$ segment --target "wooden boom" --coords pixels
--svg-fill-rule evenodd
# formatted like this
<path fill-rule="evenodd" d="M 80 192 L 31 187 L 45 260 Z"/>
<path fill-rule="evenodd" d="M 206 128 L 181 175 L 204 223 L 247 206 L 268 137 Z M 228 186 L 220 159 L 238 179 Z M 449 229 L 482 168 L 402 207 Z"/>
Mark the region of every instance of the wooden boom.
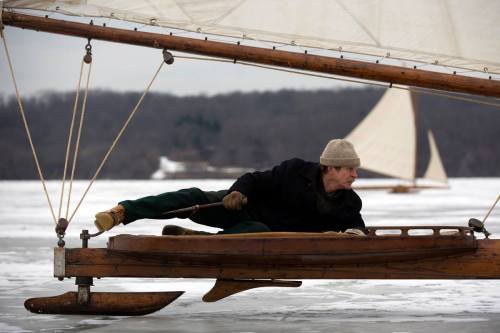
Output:
<path fill-rule="evenodd" d="M 350 77 L 367 80 L 385 82 L 447 91 L 497 97 L 500 97 L 500 81 L 448 74 L 409 68 L 379 64 L 285 51 L 275 50 L 211 41 L 165 35 L 156 33 L 133 31 L 122 29 L 105 27 L 89 24 L 39 17 L 4 11 L 2 15 L 3 24 L 11 26 L 68 35 L 136 45 L 157 48 L 173 50 L 240 61 L 244 61 L 269 65 Z"/>

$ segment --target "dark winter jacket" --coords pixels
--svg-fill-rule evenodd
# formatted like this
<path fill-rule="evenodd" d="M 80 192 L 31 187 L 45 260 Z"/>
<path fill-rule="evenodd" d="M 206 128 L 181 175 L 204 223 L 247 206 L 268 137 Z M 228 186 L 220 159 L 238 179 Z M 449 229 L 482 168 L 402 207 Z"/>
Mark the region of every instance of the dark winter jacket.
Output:
<path fill-rule="evenodd" d="M 332 231 L 343 231 L 349 228 L 365 228 L 360 212 L 362 205 L 361 198 L 352 190 L 339 190 L 327 195 L 323 187 L 320 167 L 318 163 L 307 162 L 296 158 L 283 162 L 271 170 L 244 174 L 232 185 L 229 191 L 239 191 L 248 197 L 248 203 L 244 208 L 255 221 L 263 222 L 273 231 L 301 231 L 305 232 Z"/>

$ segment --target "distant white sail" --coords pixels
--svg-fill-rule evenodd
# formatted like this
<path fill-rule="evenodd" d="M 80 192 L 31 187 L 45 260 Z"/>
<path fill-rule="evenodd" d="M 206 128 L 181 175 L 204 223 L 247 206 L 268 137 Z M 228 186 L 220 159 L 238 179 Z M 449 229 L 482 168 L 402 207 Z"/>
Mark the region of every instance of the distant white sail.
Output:
<path fill-rule="evenodd" d="M 449 182 L 443 165 L 440 157 L 432 131 L 428 129 L 428 139 L 430 146 L 430 158 L 428 166 L 423 178 L 428 179 L 435 180 L 439 182 L 445 183 Z"/>
<path fill-rule="evenodd" d="M 413 180 L 415 176 L 416 136 L 415 119 L 410 90 L 388 89 L 372 110 L 363 120 L 346 138 L 354 144 L 361 160 L 361 168 L 389 176 L 402 179 Z"/>
<path fill-rule="evenodd" d="M 410 90 L 388 89 L 380 100 L 370 112 L 345 138 L 354 144 L 361 160 L 361 168 L 392 177 L 411 181 L 415 183 L 417 176 L 416 172 L 417 146 L 417 127 L 412 96 Z M 428 140 L 430 147 L 430 158 L 426 173 L 423 178 L 447 183 L 447 177 L 432 132 L 428 130 Z"/>
<path fill-rule="evenodd" d="M 317 48 L 327 50 L 341 50 L 346 52 L 452 66 L 493 73 L 500 73 L 500 44 L 498 40 L 500 33 L 500 0 L 457 1 L 453 0 L 373 0 L 369 1 L 293 0 L 254 0 L 250 1 L 224 0 L 162 0 L 143 1 L 121 0 L 77 0 L 57 1 L 7 0 L 2 2 L 5 8 L 28 8 L 56 12 L 68 15 L 113 18 L 127 21 L 232 37 Z"/>

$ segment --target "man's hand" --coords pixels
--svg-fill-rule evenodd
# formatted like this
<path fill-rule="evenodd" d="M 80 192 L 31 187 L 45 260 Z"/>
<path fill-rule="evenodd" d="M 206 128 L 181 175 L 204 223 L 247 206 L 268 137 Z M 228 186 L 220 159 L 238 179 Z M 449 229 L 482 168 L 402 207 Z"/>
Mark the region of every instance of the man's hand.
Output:
<path fill-rule="evenodd" d="M 223 199 L 223 204 L 226 209 L 231 210 L 241 210 L 243 206 L 247 204 L 247 197 L 241 193 L 237 191 L 232 191 L 232 192 L 226 195 Z"/>

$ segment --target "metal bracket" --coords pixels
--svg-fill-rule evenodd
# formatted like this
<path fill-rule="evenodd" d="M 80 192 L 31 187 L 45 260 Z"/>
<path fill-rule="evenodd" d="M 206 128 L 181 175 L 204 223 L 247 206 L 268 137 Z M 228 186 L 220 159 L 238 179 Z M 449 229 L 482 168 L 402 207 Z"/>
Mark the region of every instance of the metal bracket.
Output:
<path fill-rule="evenodd" d="M 65 276 L 65 248 L 60 247 L 56 247 L 55 249 L 54 247 L 54 277 L 57 277 L 60 281 L 61 279 L 62 281 Z"/>
<path fill-rule="evenodd" d="M 88 304 L 90 301 L 91 291 L 90 293 L 90 288 L 93 284 L 93 278 L 91 277 L 76 277 L 76 279 L 75 283 L 78 287 L 77 303 L 82 305 L 84 304 Z"/>
<path fill-rule="evenodd" d="M 483 233 L 485 236 L 485 238 L 490 238 L 488 237 L 492 234 L 486 230 L 483 222 L 477 219 L 473 218 L 470 218 L 468 224 L 471 229 L 476 232 Z"/>
<path fill-rule="evenodd" d="M 90 64 L 92 61 L 92 53 L 91 38 L 88 38 L 88 42 L 85 47 L 86 53 L 84 56 L 83 60 L 86 64 Z"/>
<path fill-rule="evenodd" d="M 166 49 L 164 49 L 162 53 L 163 53 L 164 62 L 168 65 L 170 65 L 174 63 L 174 56 Z"/>
<path fill-rule="evenodd" d="M 82 248 L 88 248 L 88 240 L 91 238 L 96 237 L 105 232 L 103 231 L 101 231 L 93 234 L 89 234 L 88 230 L 82 230 L 82 231 L 80 234 L 80 238 L 82 241 Z"/>

